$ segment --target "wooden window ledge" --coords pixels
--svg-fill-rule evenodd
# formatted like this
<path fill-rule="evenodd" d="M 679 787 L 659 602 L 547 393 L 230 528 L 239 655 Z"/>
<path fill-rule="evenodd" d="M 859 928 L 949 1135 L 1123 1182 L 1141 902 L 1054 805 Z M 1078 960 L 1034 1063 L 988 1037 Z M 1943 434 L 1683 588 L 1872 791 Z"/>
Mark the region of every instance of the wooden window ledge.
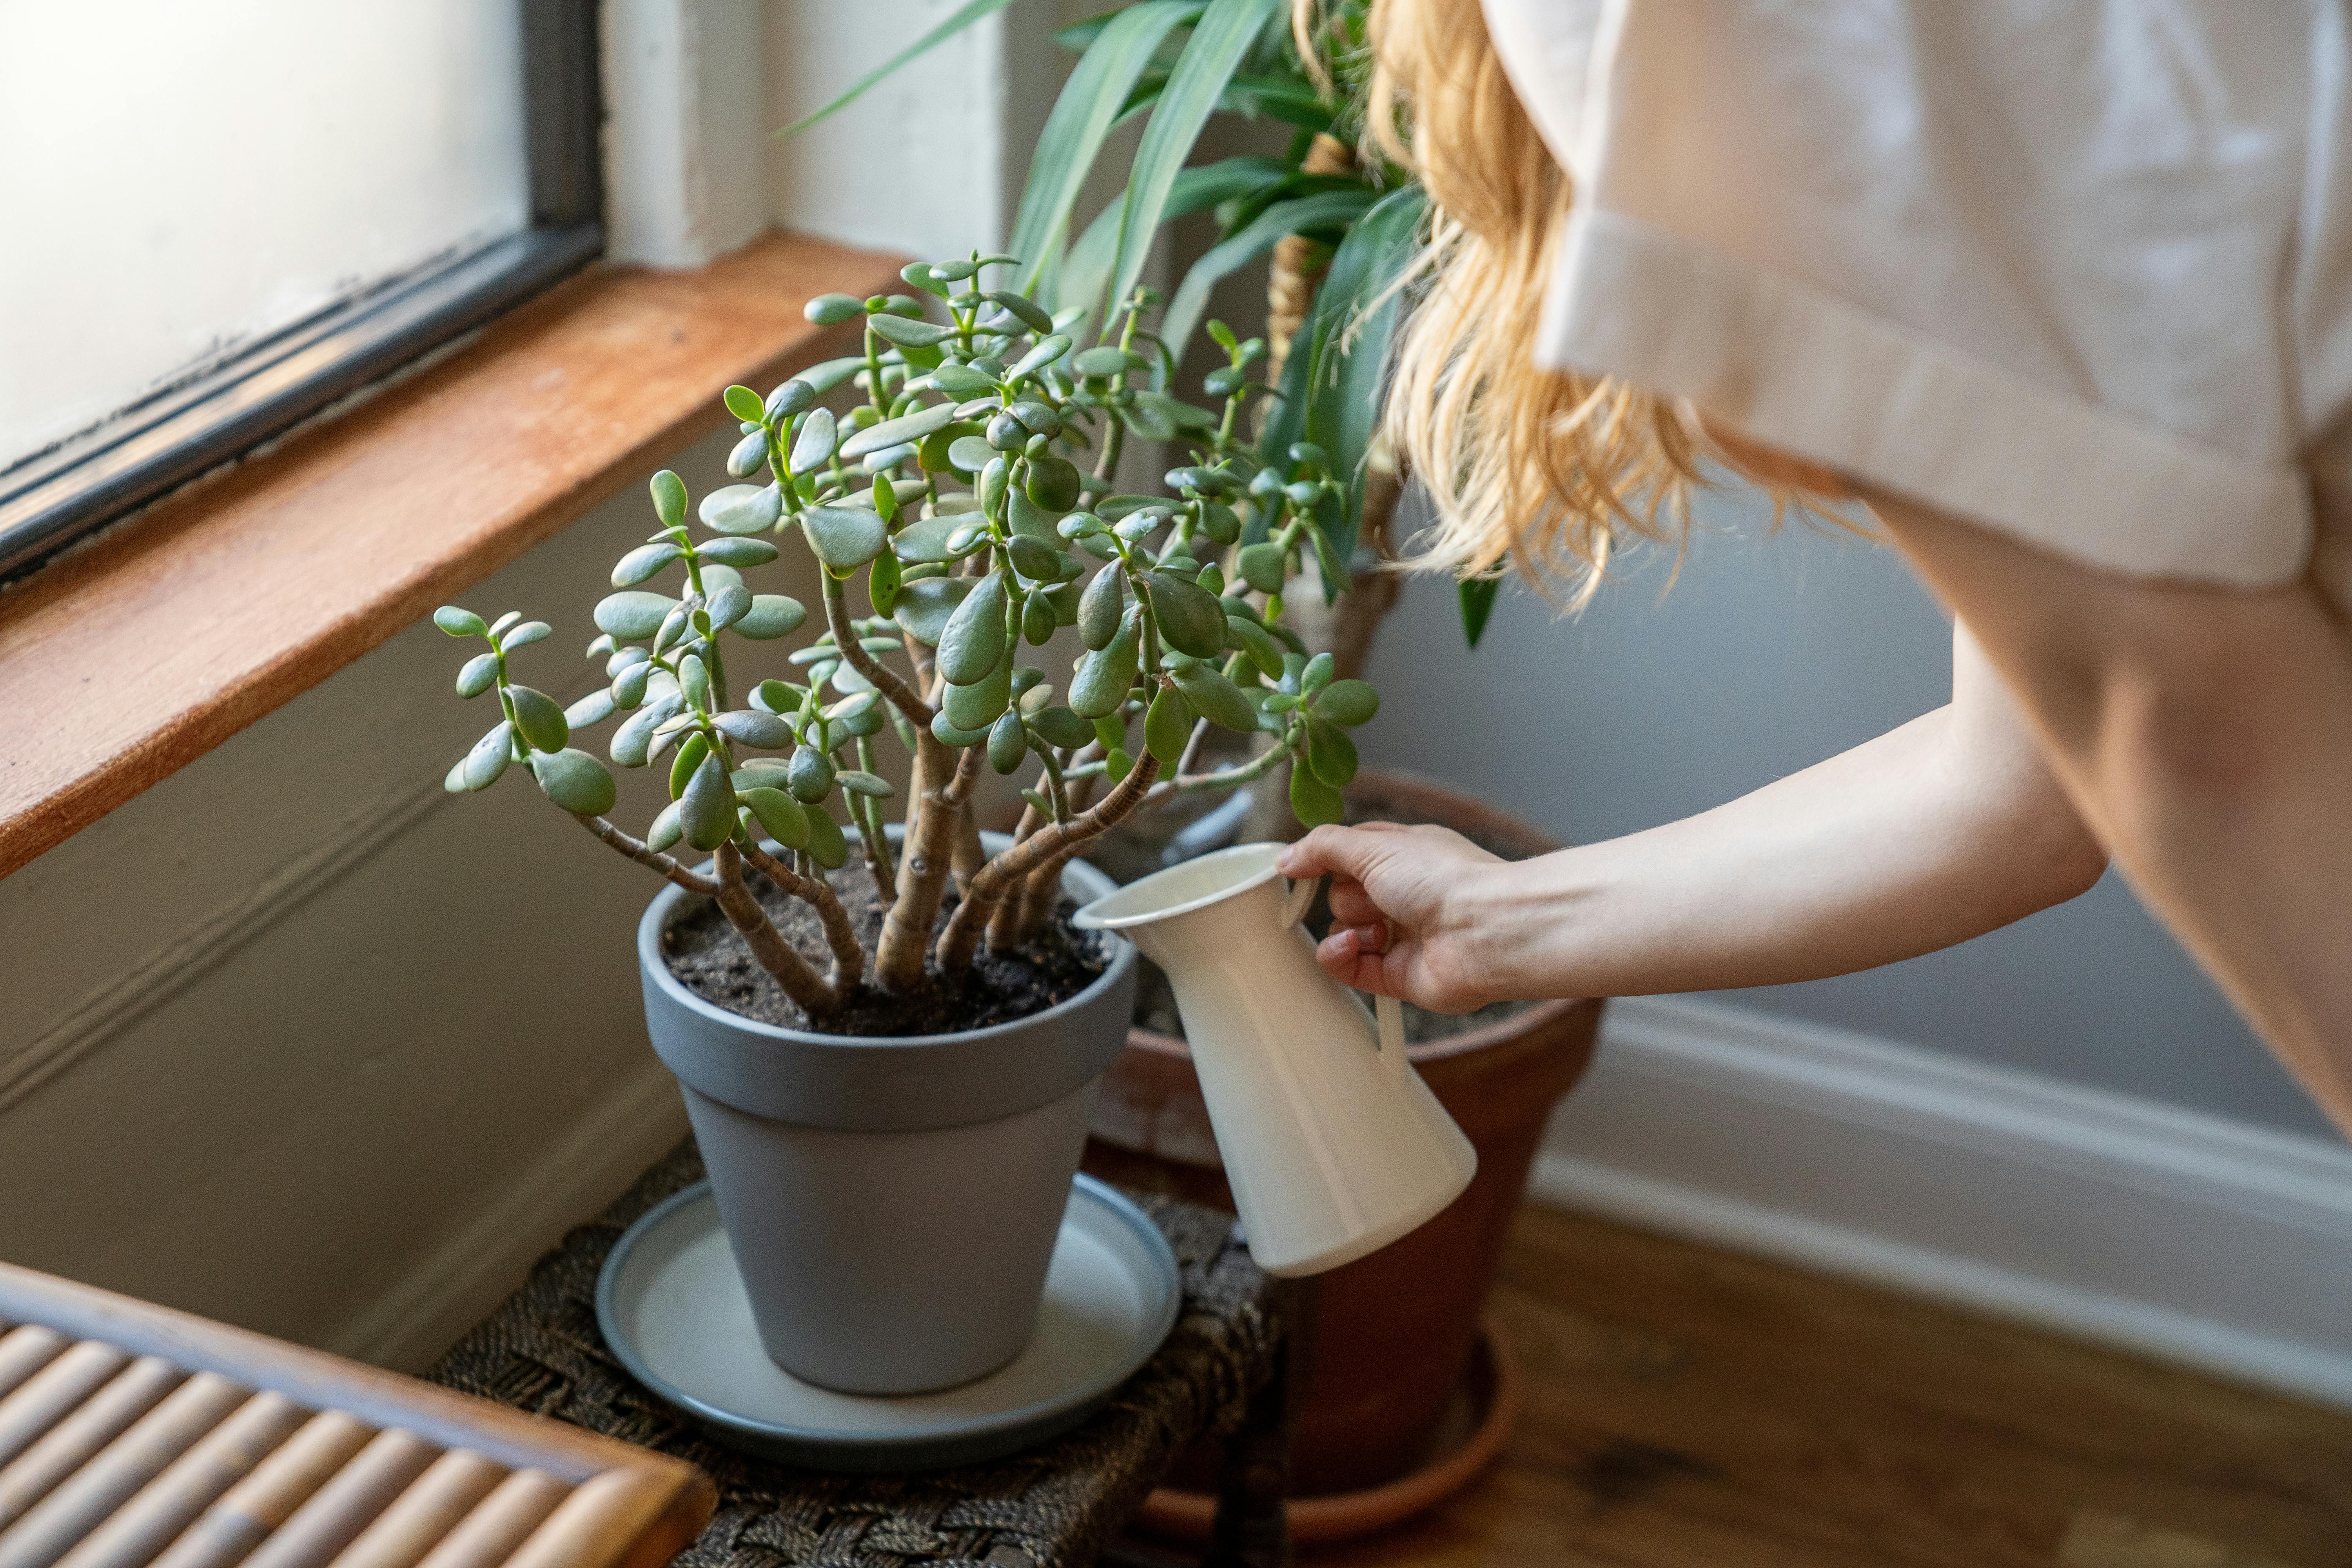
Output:
<path fill-rule="evenodd" d="M 732 382 L 765 388 L 808 363 L 855 350 L 851 327 L 814 328 L 801 314 L 806 299 L 831 290 L 863 297 L 900 288 L 897 258 L 777 233 L 695 272 L 595 267 L 495 322 L 469 345 L 342 415 L 182 491 L 0 595 L 0 679 L 16 720 L 0 751 L 0 876 L 16 868 L 419 619 L 727 419 L 717 394 Z"/>

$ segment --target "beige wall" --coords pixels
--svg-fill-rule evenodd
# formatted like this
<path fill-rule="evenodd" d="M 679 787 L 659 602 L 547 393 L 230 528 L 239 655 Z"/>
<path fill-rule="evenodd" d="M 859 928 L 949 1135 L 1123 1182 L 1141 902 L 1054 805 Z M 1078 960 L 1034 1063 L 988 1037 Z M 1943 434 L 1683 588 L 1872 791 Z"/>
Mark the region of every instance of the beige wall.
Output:
<path fill-rule="evenodd" d="M 516 1281 L 521 1266 L 684 1132 L 676 1094 L 645 1044 L 630 933 L 656 880 L 593 843 L 516 771 L 481 796 L 445 796 L 440 774 L 494 716 L 450 691 L 460 646 L 420 624 L 0 883 L 0 1257 L 394 1364 L 419 1363 Z M 611 561 L 651 526 L 639 484 L 462 597 L 488 615 L 513 607 L 554 623 L 558 635 L 520 657 L 525 679 L 569 699 L 594 677 L 579 655 Z M 723 481 L 717 437 L 678 459 L 695 490 Z M 654 781 L 625 774 L 624 816 L 645 821 Z"/>

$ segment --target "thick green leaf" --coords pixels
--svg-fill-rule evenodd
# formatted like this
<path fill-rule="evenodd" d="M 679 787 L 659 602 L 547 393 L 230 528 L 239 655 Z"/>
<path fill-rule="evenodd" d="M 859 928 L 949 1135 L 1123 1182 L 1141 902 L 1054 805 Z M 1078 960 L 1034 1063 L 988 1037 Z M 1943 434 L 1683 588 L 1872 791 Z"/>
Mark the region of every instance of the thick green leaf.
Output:
<path fill-rule="evenodd" d="M 469 700 L 490 689 L 496 682 L 499 666 L 497 653 L 485 652 L 471 658 L 462 667 L 456 682 L 457 692 L 462 698 Z"/>
<path fill-rule="evenodd" d="M 1091 650 L 1106 647 L 1117 634 L 1126 605 L 1123 570 L 1115 563 L 1100 570 L 1081 595 L 1077 611 L 1077 622 L 1085 646 Z"/>
<path fill-rule="evenodd" d="M 789 458 L 789 466 L 794 475 L 805 475 L 818 468 L 833 457 L 838 441 L 838 422 L 831 410 L 820 407 L 809 410 L 794 440 Z"/>
<path fill-rule="evenodd" d="M 752 423 L 761 422 L 765 415 L 764 402 L 753 389 L 738 384 L 730 386 L 722 393 L 722 400 L 729 411 L 739 420 Z"/>
<path fill-rule="evenodd" d="M 949 619 L 938 642 L 940 676 L 951 685 L 967 685 L 985 679 L 1003 661 L 1006 649 L 1006 612 L 1009 600 L 1009 588 L 1001 574 L 982 578 Z M 978 727 L 958 720 L 960 728 Z"/>
<path fill-rule="evenodd" d="M 789 124 L 774 133 L 778 137 L 792 135 L 823 120 L 860 97 L 873 86 L 946 39 L 1009 5 L 1011 0 L 970 0 L 941 21 L 938 26 L 853 83 L 851 87 L 822 108 Z"/>
<path fill-rule="evenodd" d="M 1143 732 L 1146 749 L 1165 766 L 1171 767 L 1179 761 L 1193 723 L 1192 712 L 1181 694 L 1171 687 L 1162 687 L 1153 697 L 1147 709 Z"/>
<path fill-rule="evenodd" d="M 888 533 L 877 513 L 863 508 L 830 506 L 810 508 L 801 518 L 803 530 L 818 559 L 826 566 L 845 573 L 873 559 L 887 545 Z"/>
<path fill-rule="evenodd" d="M 604 766 L 587 752 L 574 749 L 565 749 L 534 761 L 533 773 L 543 793 L 562 809 L 581 816 L 601 816 L 614 808 L 617 794 L 615 783 Z"/>
<path fill-rule="evenodd" d="M 576 732 L 602 722 L 618 710 L 618 705 L 611 689 L 600 687 L 582 697 L 564 710 L 564 718 L 569 731 Z"/>
<path fill-rule="evenodd" d="M 617 588 L 632 587 L 655 576 L 664 568 L 681 558 L 683 552 L 677 544 L 664 541 L 640 546 L 629 552 L 614 566 L 611 574 L 612 584 Z M 720 491 L 706 498 L 704 510 L 709 512 L 712 500 L 728 492 Z M 730 489 L 749 490 L 755 487 L 739 486 Z"/>
<path fill-rule="evenodd" d="M 527 686 L 510 685 L 507 688 L 517 728 L 532 749 L 550 753 L 564 748 L 569 737 L 569 729 L 562 708 L 544 693 Z"/>
<path fill-rule="evenodd" d="M 1267 26 L 1286 12 L 1286 0 L 1209 0 L 1155 105 L 1135 156 L 1119 217 L 1117 245 L 1102 304 L 1103 321 L 1138 282 L 1161 222 L 1178 174 L 1193 151 L 1202 130 L 1233 77 Z"/>
<path fill-rule="evenodd" d="M 945 686 L 940 708 L 950 724 L 966 731 L 983 731 L 992 726 L 1010 703 L 1013 663 L 1009 648 L 996 666 L 975 682 Z"/>
<path fill-rule="evenodd" d="M 821 866 L 828 869 L 835 869 L 846 863 L 847 847 L 842 828 L 822 806 L 812 806 L 808 809 L 809 831 L 807 851 Z"/>
<path fill-rule="evenodd" d="M 743 792 L 739 797 L 751 811 L 769 836 L 784 847 L 794 849 L 805 848 L 810 839 L 810 821 L 804 806 L 780 789 L 761 784 Z"/>
<path fill-rule="evenodd" d="M 732 837 L 736 825 L 734 793 L 724 763 L 717 754 L 708 754 L 699 762 L 677 803 L 679 822 L 687 843 L 698 851 L 711 852 Z"/>
<path fill-rule="evenodd" d="M 686 516 L 688 494 L 684 483 L 673 470 L 658 470 L 649 482 L 649 489 L 661 524 L 667 529 L 682 525 Z"/>
<path fill-rule="evenodd" d="M 1172 355 L 1181 363 L 1215 284 L 1269 250 L 1285 236 L 1342 229 L 1356 222 L 1373 204 L 1378 194 L 1367 188 L 1324 192 L 1271 205 L 1239 230 L 1210 248 L 1193 264 L 1174 293 L 1159 329 Z"/>
<path fill-rule="evenodd" d="M 1197 0 L 1140 0 L 1110 16 L 1087 46 L 1059 95 L 1031 158 L 1029 177 L 1020 200 L 1008 248 L 1024 260 L 1014 286 L 1025 291 L 1037 285 L 1066 242 L 1073 205 L 1112 127 L 1121 117 L 1136 84 L 1171 33 L 1196 19 L 1203 7 Z"/>
<path fill-rule="evenodd" d="M 704 542 L 697 551 L 702 560 L 738 568 L 764 564 L 776 559 L 780 552 L 777 546 L 767 539 L 749 537 L 723 537 Z M 707 591 L 715 594 L 719 589 L 707 577 L 704 585 Z"/>
<path fill-rule="evenodd" d="M 1118 710 L 1133 683 L 1138 668 L 1139 635 L 1138 619 L 1131 616 L 1123 621 L 1115 637 L 1103 648 L 1082 656 L 1076 668 L 1070 686 L 1070 707 L 1079 717 L 1091 720 L 1108 717 Z"/>
<path fill-rule="evenodd" d="M 883 421 L 852 435 L 840 446 L 840 455 L 845 461 L 854 460 L 897 445 L 919 440 L 954 422 L 954 405 L 942 404 L 927 406 L 899 417 Z"/>
<path fill-rule="evenodd" d="M 451 637 L 485 636 L 488 628 L 478 615 L 457 605 L 443 605 L 434 612 L 433 619 L 437 627 Z"/>
<path fill-rule="evenodd" d="M 1174 573 L 1155 572 L 1146 576 L 1145 584 L 1162 638 L 1173 648 L 1198 658 L 1212 658 L 1224 649 L 1226 633 L 1225 615 L 1220 601 L 1193 582 Z"/>
<path fill-rule="evenodd" d="M 936 646 L 956 607 L 976 586 L 975 579 L 938 577 L 904 583 L 892 609 L 892 618 L 909 635 L 927 646 Z"/>
<path fill-rule="evenodd" d="M 1261 673 L 1269 679 L 1278 679 L 1283 669 L 1281 645 L 1255 620 L 1246 616 L 1228 613 L 1227 623 L 1230 645 L 1244 651 Z"/>
<path fill-rule="evenodd" d="M 1258 730 L 1257 711 L 1242 690 L 1217 670 L 1203 663 L 1177 669 L 1172 675 L 1177 686 L 1196 710 L 1222 728 L 1245 733 Z"/>
<path fill-rule="evenodd" d="M 648 847 L 656 851 L 665 851 L 677 844 L 682 836 L 679 804 L 674 800 L 664 806 L 646 834 L 646 842 Z"/>
<path fill-rule="evenodd" d="M 513 726 L 503 719 L 472 746 L 462 763 L 464 785 L 468 791 L 479 791 L 495 783 L 504 773 L 511 760 Z"/>
<path fill-rule="evenodd" d="M 1313 700 L 1313 710 L 1319 717 L 1339 726 L 1353 727 L 1361 725 L 1376 715 L 1380 704 L 1377 691 L 1369 682 L 1356 679 L 1332 680 Z"/>
<path fill-rule="evenodd" d="M 735 635 L 752 640 L 771 640 L 790 635 L 804 623 L 807 614 L 805 607 L 796 599 L 782 595 L 754 595 L 751 607 L 732 627 Z"/>
<path fill-rule="evenodd" d="M 813 805 L 823 800 L 832 791 L 836 776 L 836 769 L 828 756 L 812 745 L 803 745 L 793 752 L 788 762 L 786 777 L 790 794 L 804 804 Z"/>
<path fill-rule="evenodd" d="M 792 727 L 784 719 L 756 710 L 746 709 L 716 715 L 713 721 L 717 727 L 730 739 L 740 743 L 762 749 L 775 750 L 794 744 L 795 737 Z"/>
<path fill-rule="evenodd" d="M 708 493 L 698 508 L 701 521 L 714 531 L 728 535 L 749 535 L 761 533 L 773 527 L 782 511 L 782 488 L 772 483 L 764 486 L 742 485 L 730 486 Z M 675 552 L 675 546 L 658 544 L 645 546 L 625 559 L 624 563 L 651 550 L 670 549 Z M 614 579 L 616 586 L 630 585 L 620 582 L 620 570 L 616 568 Z"/>
<path fill-rule="evenodd" d="M 678 602 L 664 595 L 644 590 L 631 590 L 610 595 L 597 604 L 593 617 L 600 630 L 625 641 L 640 641 L 652 637 Z"/>
<path fill-rule="evenodd" d="M 1093 738 L 1093 727 L 1068 707 L 1050 704 L 1027 716 L 1029 728 L 1038 736 L 1052 745 L 1073 750 L 1086 746 Z"/>
<path fill-rule="evenodd" d="M 1310 827 L 1339 822 L 1344 816 L 1344 801 L 1340 792 L 1318 776 L 1313 767 L 1305 762 L 1293 762 L 1289 795 L 1294 814 L 1301 823 Z"/>
<path fill-rule="evenodd" d="M 1308 765 L 1322 782 L 1339 790 L 1353 779 L 1358 766 L 1358 752 L 1350 738 L 1338 726 L 1309 713 L 1306 721 Z"/>

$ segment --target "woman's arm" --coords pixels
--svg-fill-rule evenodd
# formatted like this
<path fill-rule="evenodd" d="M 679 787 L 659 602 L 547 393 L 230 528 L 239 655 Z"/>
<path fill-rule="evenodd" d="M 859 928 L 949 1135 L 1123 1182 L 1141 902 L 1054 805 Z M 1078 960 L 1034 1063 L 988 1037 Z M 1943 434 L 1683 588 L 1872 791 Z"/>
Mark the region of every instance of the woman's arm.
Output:
<path fill-rule="evenodd" d="M 1443 828 L 1319 828 L 1286 853 L 1283 869 L 1294 877 L 1332 872 L 1335 927 L 1318 954 L 1339 979 L 1453 1012 L 1504 997 L 1634 994 L 1783 983 L 1863 969 L 1947 946 L 2079 893 L 2098 878 L 2105 858 L 2043 763 L 2035 739 L 1965 627 L 1955 626 L 1953 702 L 1885 735 L 1711 811 L 1652 830 L 1516 864 L 1502 863 Z"/>
<path fill-rule="evenodd" d="M 2352 1129 L 2352 639 L 2307 583 L 2262 593 L 2136 582 L 2084 568 L 1890 496 L 1866 496 L 1916 568 L 1975 629 L 2045 742 L 2056 771 L 2144 900 L 2196 956 L 2338 1125 Z"/>

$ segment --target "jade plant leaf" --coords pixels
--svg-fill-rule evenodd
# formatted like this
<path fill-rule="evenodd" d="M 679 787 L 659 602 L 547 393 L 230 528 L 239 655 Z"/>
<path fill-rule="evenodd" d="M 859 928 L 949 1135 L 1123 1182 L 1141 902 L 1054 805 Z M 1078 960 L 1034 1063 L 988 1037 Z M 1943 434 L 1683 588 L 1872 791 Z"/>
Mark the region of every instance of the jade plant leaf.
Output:
<path fill-rule="evenodd" d="M 604 766 L 586 752 L 567 748 L 535 760 L 532 770 L 541 790 L 561 808 L 581 816 L 602 816 L 612 809 L 618 795 L 615 783 Z"/>
<path fill-rule="evenodd" d="M 887 530 L 877 513 L 862 508 L 823 506 L 810 508 L 801 518 L 802 527 L 814 554 L 826 566 L 843 574 L 868 562 L 882 552 L 888 541 Z"/>
<path fill-rule="evenodd" d="M 903 584 L 892 609 L 892 617 L 904 631 L 926 646 L 937 646 L 954 610 L 976 586 L 974 580 L 969 578 L 930 577 Z"/>

